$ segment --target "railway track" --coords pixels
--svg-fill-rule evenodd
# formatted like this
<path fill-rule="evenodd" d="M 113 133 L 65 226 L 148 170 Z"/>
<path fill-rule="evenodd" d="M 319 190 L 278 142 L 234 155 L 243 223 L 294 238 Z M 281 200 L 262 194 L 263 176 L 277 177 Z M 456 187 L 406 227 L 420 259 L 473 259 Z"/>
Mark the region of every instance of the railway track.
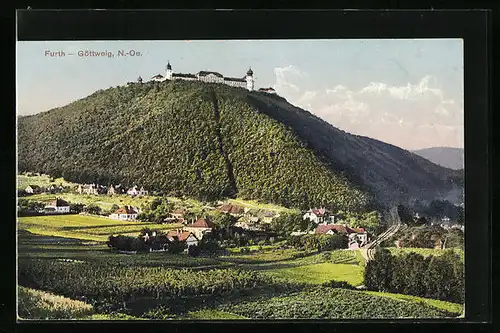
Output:
<path fill-rule="evenodd" d="M 391 237 L 402 227 L 402 223 L 397 223 L 388 228 L 388 229 L 378 236 L 375 240 L 368 244 L 363 247 L 366 251 L 366 255 L 365 258 L 367 261 L 372 260 L 374 259 L 375 249 L 375 248 L 383 242 Z"/>

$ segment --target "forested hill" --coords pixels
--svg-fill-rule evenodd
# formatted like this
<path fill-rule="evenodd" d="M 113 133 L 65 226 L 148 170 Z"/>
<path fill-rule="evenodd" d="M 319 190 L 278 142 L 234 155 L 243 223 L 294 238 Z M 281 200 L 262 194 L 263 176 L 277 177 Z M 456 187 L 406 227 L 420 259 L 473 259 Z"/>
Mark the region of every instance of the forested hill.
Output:
<path fill-rule="evenodd" d="M 247 199 L 254 199 L 302 208 L 324 205 L 328 207 L 354 210 L 367 208 L 373 203 L 387 203 L 411 198 L 432 199 L 440 195 L 448 195 L 454 188 L 451 179 L 460 175 L 401 149 L 367 138 L 351 135 L 337 129 L 306 111 L 293 107 L 282 98 L 223 85 L 181 81 L 135 84 L 102 90 L 66 106 L 31 116 L 20 117 L 18 122 L 19 170 L 43 172 L 79 183 L 96 182 L 103 184 L 116 183 L 140 185 L 152 190 L 162 190 L 209 200 L 235 195 Z"/>

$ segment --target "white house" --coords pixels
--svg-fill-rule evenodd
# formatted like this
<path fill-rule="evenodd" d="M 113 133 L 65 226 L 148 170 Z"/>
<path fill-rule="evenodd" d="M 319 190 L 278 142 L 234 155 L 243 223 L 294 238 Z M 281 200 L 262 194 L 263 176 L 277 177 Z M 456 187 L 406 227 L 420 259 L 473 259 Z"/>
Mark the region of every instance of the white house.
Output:
<path fill-rule="evenodd" d="M 140 212 L 138 209 L 130 206 L 125 206 L 121 208 L 120 208 L 113 213 L 109 217 L 112 219 L 126 221 L 132 221 L 136 220 L 137 217 Z"/>
<path fill-rule="evenodd" d="M 213 225 L 211 222 L 203 218 L 200 218 L 193 223 L 188 225 L 184 228 L 185 230 L 193 233 L 197 238 L 201 240 L 205 234 L 212 231 Z"/>
<path fill-rule="evenodd" d="M 31 194 L 37 193 L 41 191 L 41 190 L 40 186 L 36 185 L 29 185 L 25 188 L 25 192 Z"/>
<path fill-rule="evenodd" d="M 303 216 L 303 219 L 309 219 L 318 224 L 333 224 L 335 221 L 334 217 L 329 211 L 324 208 L 315 209 L 317 208 L 313 209 L 309 209 Z"/>
<path fill-rule="evenodd" d="M 148 191 L 145 190 L 144 187 L 142 187 L 139 189 L 137 189 L 137 186 L 133 186 L 135 187 L 130 188 L 127 192 L 128 195 L 135 196 L 141 196 L 148 195 Z"/>
<path fill-rule="evenodd" d="M 62 199 L 58 198 L 55 200 L 47 203 L 44 208 L 45 213 L 69 213 L 70 211 L 70 207 L 69 203 Z"/>
<path fill-rule="evenodd" d="M 199 240 L 193 233 L 189 231 L 185 231 L 175 230 L 176 231 L 171 231 L 167 233 L 167 238 L 171 241 L 172 241 L 176 238 L 180 241 L 185 241 L 186 243 L 186 247 L 185 251 L 186 251 L 190 248 L 189 247 L 194 245 L 197 246 L 199 241 Z"/>

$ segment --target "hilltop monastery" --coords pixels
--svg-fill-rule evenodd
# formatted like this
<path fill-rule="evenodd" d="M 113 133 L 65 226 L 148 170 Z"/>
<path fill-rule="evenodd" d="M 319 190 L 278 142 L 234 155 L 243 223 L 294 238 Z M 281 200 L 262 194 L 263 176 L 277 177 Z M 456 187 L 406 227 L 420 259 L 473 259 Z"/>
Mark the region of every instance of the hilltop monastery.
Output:
<path fill-rule="evenodd" d="M 211 83 L 222 83 L 230 86 L 242 88 L 253 91 L 255 82 L 252 69 L 250 67 L 249 69 L 244 77 L 240 78 L 234 77 L 226 77 L 217 72 L 207 71 L 201 71 L 196 74 L 174 73 L 171 65 L 168 61 L 166 68 L 165 75 L 158 74 L 152 77 L 150 81 L 162 82 L 166 80 L 176 80 L 201 81 Z M 269 88 L 261 88 L 257 91 L 274 94 L 277 92 L 271 87 Z M 138 82 L 142 82 L 142 78 L 138 77 Z"/>

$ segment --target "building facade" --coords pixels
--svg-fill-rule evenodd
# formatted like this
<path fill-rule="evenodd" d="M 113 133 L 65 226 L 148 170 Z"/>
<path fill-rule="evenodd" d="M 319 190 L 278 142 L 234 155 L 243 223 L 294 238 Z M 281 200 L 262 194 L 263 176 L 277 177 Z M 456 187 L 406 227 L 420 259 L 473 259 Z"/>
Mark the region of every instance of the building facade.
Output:
<path fill-rule="evenodd" d="M 206 71 L 201 71 L 196 74 L 186 73 L 173 73 L 171 64 L 168 62 L 167 67 L 166 65 L 165 75 L 159 74 L 156 75 L 151 78 L 151 81 L 160 82 L 168 80 L 176 80 L 199 81 L 210 83 L 219 83 L 224 84 L 235 87 L 243 88 L 253 92 L 254 86 L 255 81 L 253 76 L 253 72 L 251 68 L 247 71 L 246 75 L 240 78 L 234 77 L 226 77 L 218 72 Z"/>

